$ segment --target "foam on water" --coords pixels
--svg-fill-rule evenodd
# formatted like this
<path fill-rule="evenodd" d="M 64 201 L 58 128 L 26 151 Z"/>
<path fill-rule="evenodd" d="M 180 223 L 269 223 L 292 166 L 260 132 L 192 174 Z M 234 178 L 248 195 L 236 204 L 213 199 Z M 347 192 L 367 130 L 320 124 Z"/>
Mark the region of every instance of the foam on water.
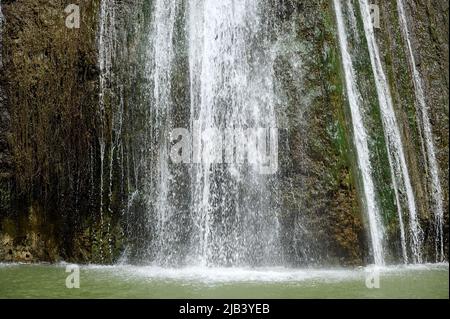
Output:
<path fill-rule="evenodd" d="M 297 268 L 275 267 L 248 268 L 234 267 L 214 267 L 192 266 L 180 268 L 166 268 L 155 266 L 134 266 L 130 265 L 108 266 L 91 265 L 83 267 L 88 270 L 112 271 L 119 276 L 124 276 L 130 279 L 137 278 L 147 280 L 180 281 L 202 283 L 234 283 L 238 282 L 269 283 L 296 283 L 308 281 L 319 282 L 336 282 L 356 280 L 365 280 L 366 274 L 376 271 L 384 275 L 400 275 L 417 271 L 439 270 L 448 271 L 449 263 L 440 263 L 436 264 L 420 264 L 383 266 L 371 265 L 365 267 L 349 268 Z"/>

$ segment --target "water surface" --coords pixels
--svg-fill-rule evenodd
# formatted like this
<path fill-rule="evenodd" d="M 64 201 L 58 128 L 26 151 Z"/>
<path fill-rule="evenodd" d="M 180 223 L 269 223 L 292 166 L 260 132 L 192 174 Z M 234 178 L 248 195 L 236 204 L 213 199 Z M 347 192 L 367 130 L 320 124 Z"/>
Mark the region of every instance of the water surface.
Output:
<path fill-rule="evenodd" d="M 131 266 L 127 265 L 105 266 L 80 266 L 80 289 L 67 289 L 66 284 L 66 264 L 50 265 L 0 264 L 0 298 L 284 298 L 288 299 L 293 298 L 449 298 L 449 270 L 447 263 L 406 266 L 393 266 L 380 268 L 318 269 L 262 268 L 255 269 L 235 268 L 211 268 L 191 267 L 176 269 L 171 269 L 149 266 Z M 380 287 L 371 289 L 366 286 L 367 274 L 379 274 Z"/>

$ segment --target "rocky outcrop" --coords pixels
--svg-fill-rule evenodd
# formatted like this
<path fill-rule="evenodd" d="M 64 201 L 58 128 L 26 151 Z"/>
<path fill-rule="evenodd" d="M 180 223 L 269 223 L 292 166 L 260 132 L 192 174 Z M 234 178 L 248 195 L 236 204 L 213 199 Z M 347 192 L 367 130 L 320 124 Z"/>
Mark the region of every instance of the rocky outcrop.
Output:
<path fill-rule="evenodd" d="M 87 219 L 96 222 L 98 188 L 94 184 L 98 178 L 98 155 L 96 120 L 96 113 L 98 101 L 98 76 L 96 38 L 98 1 L 80 1 L 81 23 L 79 30 L 65 27 L 67 1 L 47 1 L 43 0 L 23 1 L 2 1 L 6 23 L 3 29 L 3 71 L 1 75 L 1 85 L 5 98 L 2 104 L 1 138 L 2 184 L 1 193 L 2 203 L 0 219 L 1 225 L 0 231 L 4 244 L 0 253 L 0 259 L 8 260 L 55 261 L 59 259 L 100 260 L 93 252 L 81 258 L 74 248 L 78 246 L 80 234 L 85 234 Z M 101 234 L 92 230 L 89 233 L 91 246 L 99 245 Z"/>
<path fill-rule="evenodd" d="M 396 1 L 377 1 L 380 8 L 380 18 L 381 24 L 376 33 L 385 67 L 393 96 L 396 115 L 400 123 L 402 137 L 406 149 L 409 171 L 414 187 L 417 206 L 422 227 L 424 231 L 425 251 L 430 261 L 434 261 L 435 247 L 435 234 L 433 197 L 430 185 L 431 174 L 427 161 L 422 121 L 415 94 L 414 83 L 408 58 L 408 51 L 400 26 L 400 18 L 398 13 Z M 448 251 L 448 162 L 449 105 L 448 84 L 448 1 L 404 1 L 410 32 L 411 43 L 415 54 L 416 66 L 421 74 L 424 85 L 425 96 L 429 111 L 439 169 L 439 175 L 443 193 L 444 217 L 445 251 Z"/>

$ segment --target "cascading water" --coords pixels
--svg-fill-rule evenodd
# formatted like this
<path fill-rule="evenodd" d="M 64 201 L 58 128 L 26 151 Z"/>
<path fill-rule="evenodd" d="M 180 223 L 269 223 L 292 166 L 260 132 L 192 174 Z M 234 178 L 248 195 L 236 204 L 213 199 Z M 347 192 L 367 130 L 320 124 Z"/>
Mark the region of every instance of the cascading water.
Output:
<path fill-rule="evenodd" d="M 262 13 L 264 4 L 253 1 L 190 1 L 185 5 L 175 0 L 159 0 L 154 3 L 152 31 L 149 42 L 151 49 L 147 73 L 153 86 L 153 98 L 151 109 L 153 126 L 158 128 L 157 136 L 151 137 L 156 143 L 156 180 L 150 183 L 149 195 L 151 209 L 149 219 L 155 222 L 151 257 L 156 264 L 169 264 L 174 262 L 173 252 L 180 250 L 180 245 L 184 245 L 187 252 L 181 263 L 212 265 L 269 264 L 280 260 L 277 248 L 278 234 L 278 223 L 276 211 L 271 196 L 275 186 L 275 179 L 270 175 L 261 173 L 262 166 L 267 164 L 265 153 L 276 154 L 277 139 L 276 120 L 273 105 L 272 60 L 270 51 L 265 48 Z M 183 195 L 176 192 L 176 184 L 169 151 L 170 133 L 174 126 L 171 109 L 174 102 L 171 78 L 175 71 L 174 61 L 178 42 L 174 41 L 177 18 L 186 11 L 186 16 L 190 89 L 190 126 L 192 150 L 189 166 L 189 205 L 188 220 L 179 217 L 172 206 L 172 197 Z M 250 49 L 255 53 L 251 57 L 248 53 Z M 190 228 L 187 233 L 183 228 Z M 248 143 L 249 147 L 241 147 Z"/>
<path fill-rule="evenodd" d="M 301 230 L 279 220 L 285 198 L 278 190 L 302 187 L 303 170 L 294 164 L 293 172 L 297 186 L 283 175 L 261 173 L 260 169 L 268 162 L 276 168 L 267 153 L 277 153 L 277 123 L 290 115 L 290 90 L 304 91 L 308 86 L 303 77 L 293 88 L 285 84 L 293 67 L 303 76 L 309 69 L 301 69 L 306 49 L 295 34 L 299 20 L 276 14 L 280 8 L 267 1 L 195 1 L 155 0 L 144 4 L 143 32 L 139 41 L 138 65 L 146 64 L 136 83 L 144 88 L 136 94 L 139 105 L 131 105 L 129 99 L 123 102 L 121 82 L 115 78 L 113 63 L 117 62 L 115 43 L 116 39 L 114 2 L 102 1 L 99 44 L 102 127 L 100 138 L 101 198 L 101 212 L 108 210 L 111 203 L 114 155 L 119 156 L 123 109 L 128 108 L 143 118 L 144 126 L 136 128 L 142 143 L 132 146 L 133 150 L 125 156 L 133 168 L 134 185 L 126 210 L 130 212 L 130 237 L 143 241 L 127 251 L 128 257 L 162 266 L 185 265 L 220 266 L 283 265 L 283 254 L 309 247 L 314 248 L 286 262 L 301 263 L 320 257 L 322 247 L 308 246 L 314 238 L 308 237 L 303 243 L 297 233 L 316 227 L 301 210 L 303 197 L 293 194 L 295 205 L 290 206 L 285 215 L 301 221 Z M 362 193 L 362 207 L 367 218 L 374 263 L 382 266 L 390 255 L 387 238 L 399 232 L 404 262 L 422 263 L 422 232 L 419 222 L 400 129 L 371 21 L 368 1 L 360 0 L 358 13 L 356 1 L 334 1 L 338 32 Z M 398 213 L 399 229 L 384 228 L 390 221 L 394 194 Z M 183 144 L 182 162 L 174 162 L 174 144 Z M 310 160 L 307 149 L 300 148 L 295 152 L 304 152 L 300 165 Z M 291 122 L 308 128 L 301 117 Z M 304 112 L 310 111 L 306 104 L 296 108 Z M 379 169 L 388 160 L 389 168 Z M 370 58 L 371 68 L 366 65 L 366 57 Z M 391 181 L 394 188 L 385 187 Z"/>
<path fill-rule="evenodd" d="M 409 230 L 410 246 L 413 262 L 422 263 L 422 231 L 417 216 L 415 199 L 411 182 L 404 152 L 398 124 L 393 106 L 392 97 L 383 67 L 380 59 L 380 55 L 374 32 L 374 28 L 369 4 L 367 0 L 360 0 L 359 3 L 364 26 L 365 35 L 368 45 L 370 58 L 374 75 L 378 97 L 387 145 L 388 154 L 398 211 L 404 261 L 408 262 L 405 233 L 403 223 L 402 208 L 399 187 L 403 189 L 406 194 L 406 200 L 409 213 Z"/>
<path fill-rule="evenodd" d="M 149 42 L 151 50 L 149 63 L 147 72 L 153 85 L 153 99 L 151 109 L 152 125 L 158 129 L 152 135 L 152 139 L 158 148 L 152 161 L 156 162 L 156 179 L 152 181 L 150 187 L 154 189 L 154 193 L 150 196 L 150 200 L 155 202 L 153 206 L 153 211 L 156 215 L 154 219 L 156 220 L 155 233 L 152 245 L 154 251 L 156 251 L 154 258 L 157 263 L 162 264 L 166 263 L 172 251 L 176 251 L 173 247 L 176 243 L 175 237 L 178 231 L 178 227 L 174 228 L 174 210 L 169 199 L 172 176 L 169 167 L 169 155 L 167 147 L 169 142 L 169 135 L 171 124 L 170 114 L 172 109 L 171 88 L 171 77 L 173 69 L 173 61 L 175 52 L 174 43 L 174 32 L 177 9 L 180 1 L 168 0 L 156 0 L 154 4 L 153 22 Z"/>
<path fill-rule="evenodd" d="M 340 0 L 334 0 L 334 7 L 336 15 L 338 33 L 346 85 L 352 120 L 354 139 L 356 149 L 358 165 L 361 175 L 364 192 L 364 201 L 365 211 L 368 218 L 374 261 L 376 265 L 384 265 L 384 253 L 383 244 L 384 228 L 380 216 L 379 208 L 375 196 L 375 188 L 372 176 L 372 169 L 369 156 L 368 136 L 364 125 L 360 107 L 361 98 L 355 78 L 355 73 L 351 56 L 349 52 L 349 46 L 347 38 L 347 34 Z"/>
<path fill-rule="evenodd" d="M 270 259 L 275 261 L 278 223 L 275 211 L 271 207 L 269 191 L 271 177 L 258 174 L 257 170 L 262 164 L 261 154 L 256 148 L 246 149 L 247 161 L 255 167 L 244 166 L 234 162 L 215 167 L 217 148 L 227 147 L 225 140 L 228 136 L 236 147 L 236 160 L 239 146 L 255 129 L 262 133 L 259 138 L 270 140 L 271 152 L 276 152 L 276 121 L 273 106 L 272 62 L 270 54 L 264 50 L 263 20 L 258 10 L 263 10 L 263 4 L 255 1 L 193 1 L 189 1 L 189 50 L 191 89 L 191 127 L 194 132 L 194 144 L 198 149 L 198 153 L 194 154 L 194 167 L 192 171 L 192 205 L 194 224 L 192 257 L 203 264 L 228 264 L 265 263 Z M 233 146 L 225 152 L 233 158 Z M 248 56 L 249 50 L 254 50 L 256 57 Z M 270 132 L 270 137 L 264 134 L 267 128 Z"/>
<path fill-rule="evenodd" d="M 108 205 L 107 210 L 110 211 L 110 205 L 112 193 L 112 173 L 113 167 L 112 163 L 114 154 L 113 153 L 114 145 L 112 145 L 109 153 L 109 174 L 105 174 L 105 161 L 107 142 L 108 138 L 112 139 L 113 132 L 109 129 L 107 108 L 114 106 L 112 99 L 113 94 L 111 92 L 114 74 L 113 73 L 113 61 L 116 38 L 115 27 L 115 4 L 113 0 L 102 0 L 100 6 L 100 17 L 98 37 L 99 67 L 100 72 L 99 103 L 99 113 L 100 127 L 98 139 L 100 152 L 100 185 L 99 189 L 100 199 L 100 226 L 103 230 L 104 224 L 104 193 L 105 175 L 108 183 Z M 103 245 L 100 244 L 100 253 L 102 259 L 104 255 Z M 109 112 L 112 117 L 116 116 L 120 116 L 120 112 Z M 106 232 L 109 233 L 110 225 L 109 220 L 106 225 Z M 114 125 L 112 126 L 116 127 L 116 122 L 113 118 Z M 112 246 L 108 243 L 109 251 Z M 99 238 L 100 242 L 102 243 L 103 239 Z"/>
<path fill-rule="evenodd" d="M 427 152 L 426 153 L 431 179 L 431 194 L 434 211 L 436 233 L 435 237 L 436 247 L 436 261 L 443 261 L 445 257 L 444 250 L 443 227 L 443 199 L 440 179 L 439 176 L 439 169 L 436 157 L 433 134 L 429 114 L 429 107 L 426 101 L 422 80 L 419 70 L 418 70 L 411 41 L 411 37 L 406 16 L 403 0 L 397 0 L 397 6 L 400 19 L 400 23 L 404 39 L 406 43 L 410 66 L 415 90 L 418 112 L 421 116 L 421 123 L 423 128 L 425 143 Z"/>

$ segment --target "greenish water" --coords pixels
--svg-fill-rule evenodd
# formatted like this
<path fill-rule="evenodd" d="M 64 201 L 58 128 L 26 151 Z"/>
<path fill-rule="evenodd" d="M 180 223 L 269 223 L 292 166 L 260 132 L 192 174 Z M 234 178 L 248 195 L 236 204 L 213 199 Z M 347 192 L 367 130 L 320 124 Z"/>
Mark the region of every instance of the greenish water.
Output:
<path fill-rule="evenodd" d="M 66 272 L 66 264 L 50 265 L 0 264 L 0 298 L 287 298 L 449 298 L 449 271 L 448 264 L 433 264 L 409 266 L 394 266 L 381 268 L 331 269 L 313 269 L 261 268 L 255 269 L 233 268 L 200 268 L 196 267 L 175 269 L 167 269 L 155 267 L 127 266 L 79 266 L 80 288 L 66 288 L 66 277 L 72 273 Z M 368 276 L 378 276 L 379 280 L 379 288 L 367 288 L 366 283 Z"/>

